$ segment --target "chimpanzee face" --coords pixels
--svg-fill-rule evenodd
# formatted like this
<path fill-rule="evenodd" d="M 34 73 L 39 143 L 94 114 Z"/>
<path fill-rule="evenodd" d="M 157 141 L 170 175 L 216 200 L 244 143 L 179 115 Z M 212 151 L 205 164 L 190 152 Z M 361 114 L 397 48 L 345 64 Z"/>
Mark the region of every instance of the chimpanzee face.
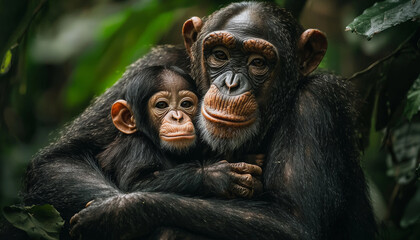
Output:
<path fill-rule="evenodd" d="M 309 29 L 301 34 L 298 29 L 291 33 L 285 21 L 261 17 L 261 9 L 248 8 L 242 11 L 238 11 L 234 14 L 226 14 L 222 12 L 217 12 L 208 18 L 204 25 L 199 17 L 194 17 L 186 21 L 183 28 L 184 43 L 192 61 L 192 73 L 201 90 L 206 90 L 201 106 L 201 114 L 199 118 L 199 125 L 204 140 L 214 148 L 226 152 L 236 149 L 259 134 L 264 125 L 271 121 L 267 116 L 274 116 L 274 113 L 267 113 L 268 109 L 274 112 L 281 99 L 293 94 L 293 87 L 297 86 L 298 76 L 304 76 L 316 69 L 326 50 L 326 44 L 325 35 L 316 29 Z M 275 104 L 269 101 L 276 98 Z"/>
<path fill-rule="evenodd" d="M 196 134 L 192 119 L 193 119 L 197 111 L 198 99 L 196 95 L 191 91 L 189 89 L 188 83 L 180 76 L 169 71 L 164 71 L 160 77 L 162 78 L 162 85 L 164 89 L 156 93 L 149 99 L 148 104 L 149 117 L 150 121 L 156 129 L 159 134 L 160 141 L 163 148 L 173 150 L 183 150 L 187 149 L 193 145 L 196 138 Z"/>
<path fill-rule="evenodd" d="M 200 60 L 201 74 L 209 88 L 204 96 L 199 117 L 199 126 L 202 130 L 204 140 L 216 149 L 222 149 L 227 151 L 235 149 L 256 134 L 260 128 L 261 117 L 260 105 L 265 104 L 267 97 L 266 93 L 273 79 L 273 73 L 279 61 L 277 50 L 273 44 L 266 40 L 258 32 L 257 26 L 252 22 L 243 20 L 249 18 L 248 13 L 243 13 L 227 21 L 224 26 L 202 34 L 196 43 L 200 49 L 201 56 L 195 56 L 193 61 Z"/>
<path fill-rule="evenodd" d="M 205 69 L 210 81 L 210 87 L 204 97 L 201 111 L 200 124 L 206 128 L 208 133 L 205 138 L 213 136 L 217 139 L 232 139 L 235 145 L 242 144 L 246 139 L 255 134 L 259 127 L 259 100 L 263 99 L 265 89 L 267 89 L 272 79 L 272 73 L 278 61 L 276 48 L 266 40 L 258 38 L 243 38 L 227 31 L 216 31 L 208 34 L 204 39 L 202 43 L 203 60 Z"/>
<path fill-rule="evenodd" d="M 111 114 L 114 125 L 122 132 L 126 134 L 132 134 L 138 131 L 142 134 L 145 134 L 157 143 L 160 143 L 160 148 L 174 152 L 181 152 L 187 150 L 194 145 L 196 138 L 196 131 L 193 123 L 193 119 L 197 111 L 198 99 L 195 93 L 191 90 L 192 86 L 180 75 L 170 70 L 163 70 L 157 76 L 153 76 L 154 79 L 149 79 L 146 81 L 153 81 L 153 85 L 158 86 L 154 92 L 151 92 L 151 97 L 145 102 L 147 106 L 141 106 L 142 102 L 132 102 L 133 107 L 137 107 L 137 116 L 132 110 L 132 106 L 129 105 L 126 100 L 118 100 L 113 104 Z M 150 129 L 147 133 L 138 128 L 136 123 L 136 119 L 147 118 L 147 121 L 140 121 L 144 124 L 140 124 L 143 130 Z M 144 112 L 139 109 L 147 109 Z M 146 116 L 140 116 L 142 112 Z M 147 87 L 143 85 L 139 87 Z"/>

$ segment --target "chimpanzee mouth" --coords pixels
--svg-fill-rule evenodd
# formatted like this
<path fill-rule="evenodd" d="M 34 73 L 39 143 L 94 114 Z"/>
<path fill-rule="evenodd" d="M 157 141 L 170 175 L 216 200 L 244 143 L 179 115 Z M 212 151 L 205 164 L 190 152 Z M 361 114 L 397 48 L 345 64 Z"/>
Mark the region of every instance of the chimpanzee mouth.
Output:
<path fill-rule="evenodd" d="M 201 109 L 202 114 L 207 120 L 212 122 L 230 127 L 246 127 L 253 124 L 256 120 L 256 118 L 252 116 L 242 116 L 229 114 L 223 113 L 225 112 L 216 111 L 209 109 L 203 106 Z"/>
<path fill-rule="evenodd" d="M 168 142 L 174 141 L 189 140 L 194 140 L 195 138 L 195 133 L 191 134 L 192 133 L 174 133 L 176 134 L 165 135 L 161 135 L 161 139 Z"/>

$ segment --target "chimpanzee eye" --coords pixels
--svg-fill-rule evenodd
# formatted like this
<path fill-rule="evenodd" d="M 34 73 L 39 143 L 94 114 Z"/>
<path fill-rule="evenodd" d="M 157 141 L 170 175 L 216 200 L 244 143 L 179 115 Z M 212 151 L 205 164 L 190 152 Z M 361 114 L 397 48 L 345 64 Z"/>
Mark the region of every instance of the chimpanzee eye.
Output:
<path fill-rule="evenodd" d="M 258 67 L 262 67 L 266 66 L 266 63 L 264 59 L 260 58 L 256 58 L 251 61 L 251 65 Z"/>
<path fill-rule="evenodd" d="M 228 58 L 227 54 L 224 51 L 220 50 L 214 50 L 212 53 L 215 58 L 219 60 L 227 60 Z"/>
<path fill-rule="evenodd" d="M 188 108 L 192 106 L 194 104 L 190 101 L 184 101 L 181 103 L 181 107 L 186 108 Z"/>
<path fill-rule="evenodd" d="M 215 68 L 219 68 L 223 66 L 227 63 L 229 62 L 229 56 L 230 58 L 229 52 L 225 47 L 221 46 L 217 46 L 211 50 L 211 53 L 207 59 L 207 63 L 208 63 L 210 67 Z"/>
<path fill-rule="evenodd" d="M 156 103 L 155 107 L 161 109 L 167 108 L 168 106 L 168 104 L 167 103 L 163 101 L 160 101 Z"/>

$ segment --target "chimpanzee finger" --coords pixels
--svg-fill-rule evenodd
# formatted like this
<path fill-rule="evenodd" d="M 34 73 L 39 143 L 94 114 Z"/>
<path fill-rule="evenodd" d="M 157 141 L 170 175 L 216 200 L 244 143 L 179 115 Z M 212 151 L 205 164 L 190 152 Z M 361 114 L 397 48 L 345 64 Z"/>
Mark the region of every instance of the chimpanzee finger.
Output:
<path fill-rule="evenodd" d="M 256 155 L 255 156 L 255 161 L 256 165 L 260 166 L 261 167 L 263 166 L 265 158 L 265 154 L 258 154 Z"/>
<path fill-rule="evenodd" d="M 85 207 L 89 207 L 94 201 L 95 200 L 93 200 L 89 201 L 88 203 L 86 203 Z"/>
<path fill-rule="evenodd" d="M 232 184 L 231 186 L 231 190 L 233 194 L 239 197 L 247 198 L 251 198 L 253 195 L 253 190 L 251 190 L 249 189 L 236 184 Z"/>
<path fill-rule="evenodd" d="M 253 188 L 254 182 L 252 176 L 253 175 L 247 174 L 239 174 L 234 172 L 230 172 L 229 174 L 231 177 L 234 183 L 235 183 L 247 188 Z"/>
<path fill-rule="evenodd" d="M 82 235 L 81 237 L 82 231 L 82 227 L 80 221 L 81 221 L 81 217 L 79 213 L 77 214 L 76 214 L 71 218 L 69 222 L 71 227 L 69 233 L 72 239 L 82 239 Z"/>
<path fill-rule="evenodd" d="M 74 216 L 70 218 L 70 227 L 71 225 L 70 231 L 69 233 L 73 240 L 75 237 L 79 236 L 80 239 L 80 227 L 79 229 L 78 225 L 80 218 L 79 214 L 75 214 Z"/>
<path fill-rule="evenodd" d="M 239 173 L 248 173 L 254 175 L 260 175 L 262 174 L 262 170 L 260 166 L 244 163 L 245 162 L 241 162 L 239 163 L 230 163 L 231 169 L 236 172 Z"/>
<path fill-rule="evenodd" d="M 78 230 L 76 230 L 78 229 L 74 227 L 70 229 L 69 234 L 70 235 L 72 239 L 76 239 L 76 236 L 79 236 L 80 234 Z"/>
<path fill-rule="evenodd" d="M 76 225 L 78 224 L 75 225 L 70 229 L 69 233 L 71 237 L 71 239 L 82 239 L 81 232 L 80 228 Z"/>
<path fill-rule="evenodd" d="M 265 159 L 265 154 L 247 154 L 239 158 L 243 159 L 243 162 L 250 164 L 260 166 L 260 168 L 263 164 Z"/>
<path fill-rule="evenodd" d="M 77 223 L 80 217 L 78 214 L 76 214 L 72 217 L 71 218 L 69 222 L 71 226 L 72 225 L 76 223 L 76 221 Z"/>

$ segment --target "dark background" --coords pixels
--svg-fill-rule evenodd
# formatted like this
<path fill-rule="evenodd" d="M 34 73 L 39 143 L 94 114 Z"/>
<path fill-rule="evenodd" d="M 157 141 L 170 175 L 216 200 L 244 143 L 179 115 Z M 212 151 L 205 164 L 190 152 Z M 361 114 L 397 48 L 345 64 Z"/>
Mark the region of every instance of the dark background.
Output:
<path fill-rule="evenodd" d="M 158 44 L 182 44 L 181 28 L 184 21 L 192 16 L 202 17 L 229 3 L 229 1 L 193 1 L 185 0 L 163 1 L 87 0 L 60 0 L 0 0 L 0 61 L 9 49 L 12 61 L 2 67 L 0 78 L 0 207 L 19 203 L 19 192 L 25 167 L 35 153 L 53 139 L 65 123 L 73 119 L 97 96 L 119 79 L 127 66 L 143 55 L 152 47 Z M 381 237 L 388 239 L 415 239 L 419 237 L 420 193 L 418 181 L 415 171 L 419 162 L 420 128 L 416 114 L 410 122 L 404 116 L 403 111 L 407 104 L 407 97 L 420 81 L 414 81 L 420 72 L 420 65 L 411 66 L 407 63 L 418 64 L 418 51 L 413 54 L 414 59 L 387 65 L 371 74 L 349 79 L 357 84 L 366 98 L 366 105 L 361 109 L 360 122 L 364 124 L 361 136 L 363 158 L 361 163 L 369 180 L 374 208 L 381 227 Z M 393 53 L 397 47 L 419 28 L 418 21 L 411 21 L 391 28 L 376 35 L 369 41 L 364 37 L 344 31 L 346 26 L 376 1 L 368 0 L 321 0 L 295 1 L 279 0 L 275 2 L 292 9 L 305 28 L 318 28 L 327 34 L 329 45 L 327 53 L 319 68 L 337 73 L 347 78 L 367 68 L 371 64 Z M 416 104 L 414 114 L 419 108 Z"/>

